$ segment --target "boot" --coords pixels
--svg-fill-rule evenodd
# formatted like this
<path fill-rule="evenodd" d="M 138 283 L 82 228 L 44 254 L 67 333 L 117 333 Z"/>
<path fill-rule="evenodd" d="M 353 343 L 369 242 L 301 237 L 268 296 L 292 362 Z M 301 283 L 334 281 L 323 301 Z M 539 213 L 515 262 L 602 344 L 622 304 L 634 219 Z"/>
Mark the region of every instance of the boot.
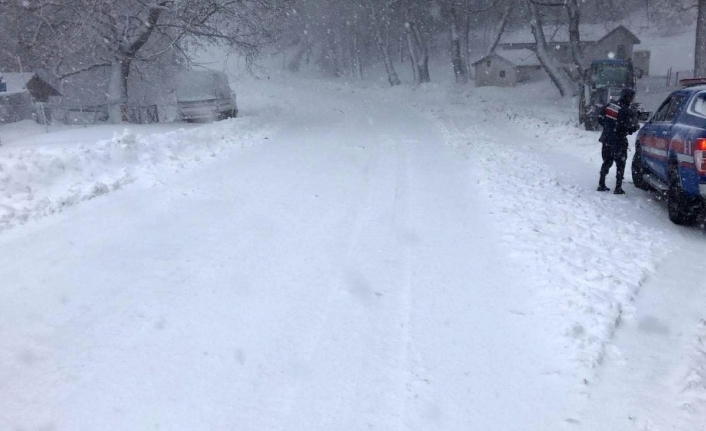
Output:
<path fill-rule="evenodd" d="M 618 182 L 615 189 L 614 194 L 619 195 L 624 195 L 625 193 L 623 190 L 620 182 Z"/>
<path fill-rule="evenodd" d="M 597 191 L 601 192 L 610 191 L 610 190 L 605 184 L 605 176 L 601 176 L 599 180 L 599 185 L 597 189 Z"/>

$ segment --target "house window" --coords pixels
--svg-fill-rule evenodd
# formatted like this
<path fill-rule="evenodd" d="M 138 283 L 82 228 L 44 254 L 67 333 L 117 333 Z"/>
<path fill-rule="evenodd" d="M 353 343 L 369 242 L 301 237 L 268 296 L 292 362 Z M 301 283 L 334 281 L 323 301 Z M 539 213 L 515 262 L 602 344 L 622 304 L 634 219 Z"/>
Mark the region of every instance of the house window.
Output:
<path fill-rule="evenodd" d="M 501 78 L 505 78 L 506 76 L 506 71 L 503 70 L 499 72 L 499 74 Z"/>
<path fill-rule="evenodd" d="M 487 60 L 486 63 L 486 67 L 491 67 L 491 60 Z"/>

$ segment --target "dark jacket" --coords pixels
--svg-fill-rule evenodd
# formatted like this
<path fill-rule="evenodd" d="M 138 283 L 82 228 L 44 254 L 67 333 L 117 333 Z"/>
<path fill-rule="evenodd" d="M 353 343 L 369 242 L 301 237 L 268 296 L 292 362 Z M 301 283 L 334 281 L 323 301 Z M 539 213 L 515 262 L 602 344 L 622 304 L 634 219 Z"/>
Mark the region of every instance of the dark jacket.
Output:
<path fill-rule="evenodd" d="M 599 140 L 601 143 L 611 145 L 627 143 L 627 136 L 636 132 L 640 128 L 635 119 L 635 115 L 630 108 L 630 104 L 622 98 L 616 102 L 610 102 L 602 108 L 597 121 L 603 126 L 603 131 Z"/>

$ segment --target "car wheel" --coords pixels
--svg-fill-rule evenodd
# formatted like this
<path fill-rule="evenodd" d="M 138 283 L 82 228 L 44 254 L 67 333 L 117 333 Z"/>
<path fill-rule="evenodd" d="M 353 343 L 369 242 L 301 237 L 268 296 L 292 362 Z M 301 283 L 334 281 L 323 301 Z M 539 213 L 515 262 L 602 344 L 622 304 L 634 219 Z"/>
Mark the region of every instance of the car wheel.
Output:
<path fill-rule="evenodd" d="M 632 163 L 632 167 L 631 172 L 634 185 L 639 189 L 645 190 L 649 190 L 650 188 L 649 184 L 645 181 L 644 176 L 644 166 L 642 162 L 641 150 L 638 144 L 635 150 L 635 152 Z"/>
<path fill-rule="evenodd" d="M 683 192 L 679 178 L 678 169 L 673 164 L 669 171 L 669 188 L 667 192 L 667 201 L 669 218 L 674 223 L 678 225 L 688 225 L 694 223 L 697 215 L 696 207 L 692 203 L 689 197 Z"/>

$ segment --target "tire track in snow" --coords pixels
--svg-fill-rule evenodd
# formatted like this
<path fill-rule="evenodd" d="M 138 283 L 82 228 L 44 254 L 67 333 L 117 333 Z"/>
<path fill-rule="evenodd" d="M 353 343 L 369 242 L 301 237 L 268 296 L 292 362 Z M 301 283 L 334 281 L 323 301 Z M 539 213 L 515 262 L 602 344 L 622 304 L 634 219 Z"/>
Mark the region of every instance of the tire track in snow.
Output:
<path fill-rule="evenodd" d="M 348 216 L 342 222 L 346 247 L 337 259 L 339 267 L 312 333 L 307 336 L 308 344 L 302 351 L 301 362 L 308 367 L 324 363 L 339 364 L 338 367 L 324 366 L 317 371 L 328 376 L 328 386 L 322 388 L 318 382 L 301 381 L 290 392 L 280 425 L 290 429 L 310 429 L 314 427 L 341 426 L 349 414 L 356 413 L 361 417 L 349 418 L 356 423 L 368 422 L 391 430 L 401 423 L 403 404 L 394 409 L 391 403 L 403 397 L 397 393 L 405 390 L 406 380 L 404 373 L 406 366 L 405 322 L 409 320 L 409 284 L 401 283 L 409 265 L 398 245 L 400 233 L 393 227 L 405 219 L 408 198 L 409 170 L 405 152 L 400 150 L 398 140 L 377 135 L 377 126 L 370 136 L 366 134 L 358 139 L 359 143 L 343 150 L 357 152 L 366 162 L 357 159 L 356 178 L 345 180 L 361 185 L 348 200 Z M 336 131 L 367 120 L 367 110 L 344 105 L 347 123 L 335 126 Z M 333 149 L 329 155 L 331 164 L 340 163 L 341 149 Z M 325 416 L 314 426 L 316 412 L 326 405 Z M 358 352 L 342 350 L 354 346 L 365 346 L 365 350 Z M 368 367 L 360 368 L 359 359 L 371 363 Z"/>
<path fill-rule="evenodd" d="M 402 351 L 399 355 L 403 358 L 404 370 L 404 378 L 400 385 L 400 389 L 404 393 L 399 397 L 400 403 L 400 413 L 399 430 L 408 430 L 413 425 L 408 422 L 413 405 L 413 401 L 420 391 L 420 384 L 424 385 L 425 380 L 422 376 L 424 371 L 421 365 L 421 359 L 412 337 L 411 327 L 413 323 L 413 270 L 412 266 L 413 250 L 411 243 L 415 241 L 414 235 L 408 227 L 410 213 L 410 209 L 413 205 L 413 197 L 410 190 L 414 189 L 414 185 L 408 152 L 408 147 L 411 142 L 407 140 L 403 141 L 397 140 L 395 144 L 397 158 L 395 196 L 393 224 L 397 229 L 395 241 L 399 243 L 402 268 L 402 292 L 400 300 L 401 325 L 403 333 Z"/>
<path fill-rule="evenodd" d="M 307 366 L 314 362 L 315 356 L 320 352 L 324 337 L 330 328 L 330 324 L 335 310 L 333 304 L 340 299 L 341 292 L 345 291 L 346 280 L 351 277 L 348 268 L 343 267 L 338 276 L 338 282 L 328 290 L 324 303 L 323 312 L 319 317 L 313 335 L 309 336 L 310 344 L 302 350 L 305 352 L 301 363 Z M 369 223 L 373 209 L 373 199 L 374 191 L 368 175 L 364 183 L 364 204 L 356 207 L 347 225 L 352 226 L 348 239 L 342 261 L 350 261 L 357 248 L 366 224 Z M 298 385 L 288 397 L 288 401 L 284 411 L 283 425 L 290 423 L 289 419 L 293 413 L 294 407 L 300 399 L 303 389 L 303 382 Z M 366 163 L 373 167 L 377 158 L 369 155 Z"/>

